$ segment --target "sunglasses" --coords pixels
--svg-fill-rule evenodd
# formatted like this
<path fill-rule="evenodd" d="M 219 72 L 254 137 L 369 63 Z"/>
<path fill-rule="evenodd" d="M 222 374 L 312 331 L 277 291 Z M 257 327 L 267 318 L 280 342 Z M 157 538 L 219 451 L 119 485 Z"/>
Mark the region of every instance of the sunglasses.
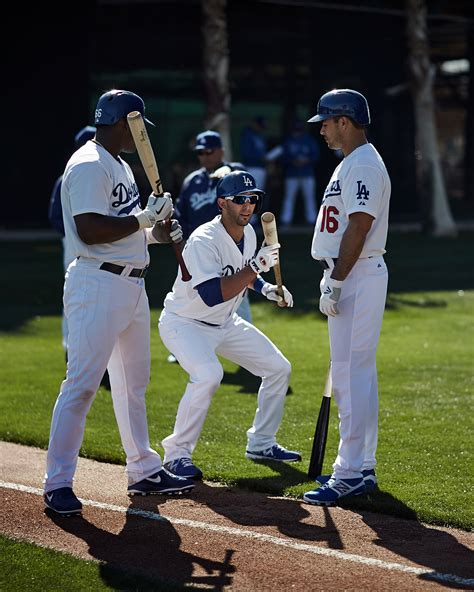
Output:
<path fill-rule="evenodd" d="M 211 149 L 208 149 L 204 150 L 200 150 L 196 151 L 197 156 L 210 155 L 214 153 L 214 150 Z"/>
<path fill-rule="evenodd" d="M 254 205 L 258 203 L 259 197 L 257 194 L 251 194 L 249 195 L 243 195 L 229 196 L 224 198 L 227 200 L 231 200 L 234 204 L 241 205 L 242 205 L 248 202 L 252 205 Z"/>

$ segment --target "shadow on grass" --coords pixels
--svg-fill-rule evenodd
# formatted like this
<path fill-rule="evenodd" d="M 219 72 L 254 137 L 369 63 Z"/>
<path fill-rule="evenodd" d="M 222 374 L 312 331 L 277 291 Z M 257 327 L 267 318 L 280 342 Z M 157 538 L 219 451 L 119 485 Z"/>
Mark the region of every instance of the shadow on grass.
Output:
<path fill-rule="evenodd" d="M 261 381 L 260 377 L 255 376 L 244 368 L 238 366 L 235 372 L 224 372 L 222 383 L 233 385 L 240 387 L 236 391 L 237 393 L 246 394 L 257 395 Z M 292 394 L 292 389 L 290 385 L 286 396 Z"/>
<path fill-rule="evenodd" d="M 396 310 L 403 307 L 422 308 L 446 308 L 448 304 L 446 300 L 431 298 L 421 298 L 416 299 L 406 298 L 390 293 L 389 292 L 387 299 L 386 308 L 392 310 Z"/>

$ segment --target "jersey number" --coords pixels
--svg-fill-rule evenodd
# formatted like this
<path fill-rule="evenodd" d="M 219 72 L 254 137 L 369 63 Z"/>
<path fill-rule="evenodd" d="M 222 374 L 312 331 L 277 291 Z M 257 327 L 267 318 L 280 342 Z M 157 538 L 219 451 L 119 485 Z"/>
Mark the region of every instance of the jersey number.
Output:
<path fill-rule="evenodd" d="M 322 219 L 320 230 L 322 232 L 326 231 L 329 233 L 333 233 L 337 231 L 338 227 L 338 222 L 335 216 L 339 213 L 338 209 L 334 206 L 323 206 Z"/>

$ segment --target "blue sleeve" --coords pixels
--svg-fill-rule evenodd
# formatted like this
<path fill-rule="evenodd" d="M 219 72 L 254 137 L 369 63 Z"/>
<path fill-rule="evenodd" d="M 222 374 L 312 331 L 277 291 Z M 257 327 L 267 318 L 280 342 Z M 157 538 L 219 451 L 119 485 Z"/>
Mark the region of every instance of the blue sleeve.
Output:
<path fill-rule="evenodd" d="M 200 296 L 203 301 L 207 306 L 211 307 L 224 302 L 221 289 L 221 278 L 217 277 L 206 281 L 198 285 L 196 288 Z"/>
<path fill-rule="evenodd" d="M 54 185 L 50 200 L 48 215 L 49 220 L 53 228 L 57 231 L 63 236 L 65 235 L 64 228 L 63 217 L 62 213 L 61 194 L 62 174 L 56 181 Z"/>
<path fill-rule="evenodd" d="M 253 290 L 259 293 L 262 293 L 262 289 L 265 283 L 265 282 L 261 277 L 257 277 L 253 284 Z"/>

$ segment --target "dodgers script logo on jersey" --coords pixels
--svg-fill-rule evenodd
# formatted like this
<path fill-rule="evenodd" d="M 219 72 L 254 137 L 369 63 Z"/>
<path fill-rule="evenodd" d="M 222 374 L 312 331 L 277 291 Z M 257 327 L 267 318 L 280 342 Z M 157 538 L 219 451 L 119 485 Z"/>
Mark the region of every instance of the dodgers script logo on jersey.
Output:
<path fill-rule="evenodd" d="M 196 211 L 200 209 L 209 204 L 213 204 L 216 200 L 215 188 L 207 188 L 209 189 L 205 192 L 200 193 L 196 192 L 191 195 L 189 201 L 191 208 Z"/>
<path fill-rule="evenodd" d="M 225 265 L 222 269 L 221 273 L 221 277 L 227 277 L 239 272 L 239 271 L 249 264 L 250 260 L 249 258 L 248 260 L 244 262 L 242 268 L 238 267 L 234 268 L 234 266 L 230 265 Z"/>
<path fill-rule="evenodd" d="M 322 202 L 323 203 L 327 198 L 335 196 L 340 196 L 342 191 L 341 188 L 340 182 L 339 178 L 328 185 L 325 191 Z"/>
<path fill-rule="evenodd" d="M 120 208 L 121 205 L 127 204 L 126 206 L 120 209 L 117 213 L 118 216 L 127 215 L 137 206 L 141 208 L 139 191 L 135 182 L 128 189 L 123 183 L 119 183 L 112 191 L 112 196 L 117 199 L 111 202 L 112 208 Z"/>

